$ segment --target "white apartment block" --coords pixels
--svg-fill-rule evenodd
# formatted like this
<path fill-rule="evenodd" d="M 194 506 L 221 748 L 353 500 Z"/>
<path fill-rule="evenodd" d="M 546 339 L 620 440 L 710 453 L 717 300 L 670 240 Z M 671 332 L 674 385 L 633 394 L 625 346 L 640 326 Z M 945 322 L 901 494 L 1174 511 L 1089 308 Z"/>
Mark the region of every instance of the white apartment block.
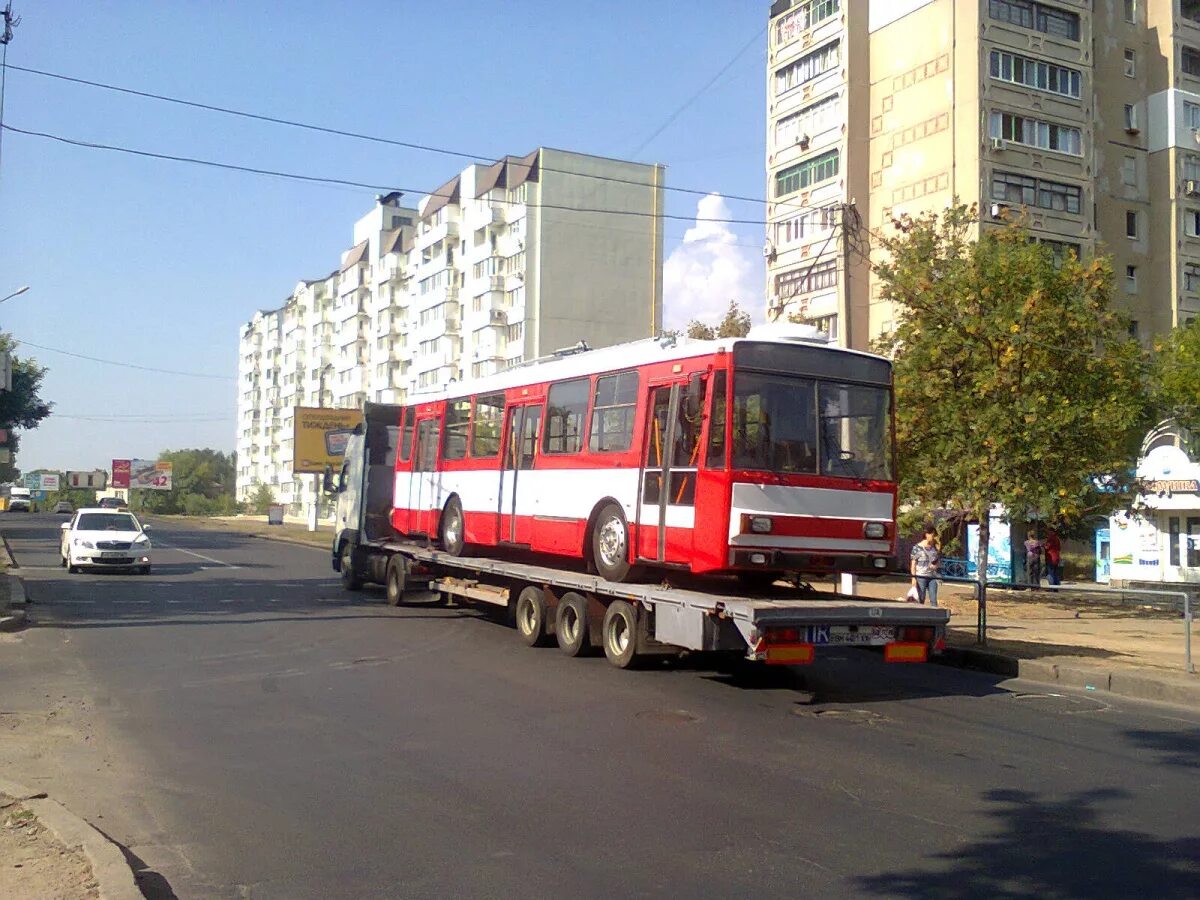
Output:
<path fill-rule="evenodd" d="M 470 167 L 422 199 L 416 209 L 401 207 L 399 194 L 384 195 L 353 228 L 353 246 L 343 253 L 339 268 L 322 279 L 300 282 L 280 308 L 258 312 L 240 331 L 238 398 L 238 499 L 249 499 L 259 484 L 268 484 L 291 515 L 300 515 L 316 499 L 314 478 L 292 478 L 293 409 L 298 406 L 361 407 L 364 402 L 402 403 L 413 394 L 485 375 L 584 341 L 594 348 L 656 335 L 662 328 L 663 194 L 661 167 L 542 148 L 528 155 Z"/>

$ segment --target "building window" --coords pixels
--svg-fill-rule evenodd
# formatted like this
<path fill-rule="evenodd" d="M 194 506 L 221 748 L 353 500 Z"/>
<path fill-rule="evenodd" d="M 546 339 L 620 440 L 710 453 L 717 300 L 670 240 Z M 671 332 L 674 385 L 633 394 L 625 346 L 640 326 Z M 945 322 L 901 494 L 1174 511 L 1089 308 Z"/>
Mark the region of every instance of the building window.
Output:
<path fill-rule="evenodd" d="M 589 439 L 589 449 L 594 452 L 616 452 L 628 450 L 631 446 L 634 427 L 638 385 L 638 375 L 635 370 L 597 377 Z"/>
<path fill-rule="evenodd" d="M 1124 156 L 1121 167 L 1122 175 L 1122 183 L 1128 186 L 1136 186 L 1137 182 L 1136 173 L 1136 159 L 1132 156 Z"/>
<path fill-rule="evenodd" d="M 1200 129 L 1200 104 L 1184 101 L 1184 118 L 1186 127 L 1193 129 Z"/>
<path fill-rule="evenodd" d="M 1138 237 L 1138 217 L 1136 211 L 1126 211 L 1125 217 L 1126 225 L 1126 234 L 1128 238 L 1135 239 Z"/>
<path fill-rule="evenodd" d="M 1181 0 L 1181 15 L 1185 18 L 1196 22 L 1200 22 L 1200 0 Z"/>
<path fill-rule="evenodd" d="M 546 423 L 543 450 L 547 453 L 577 453 L 582 447 L 583 427 L 589 399 L 589 379 L 585 378 L 552 384 L 548 393 Z"/>
<path fill-rule="evenodd" d="M 785 245 L 812 235 L 827 232 L 837 224 L 837 207 L 829 206 L 819 209 L 811 210 L 792 217 L 785 221 L 777 223 L 775 227 L 775 240 L 778 245 Z"/>
<path fill-rule="evenodd" d="M 1184 265 L 1184 290 L 1190 293 L 1200 293 L 1200 264 L 1192 263 L 1188 263 Z"/>
<path fill-rule="evenodd" d="M 1127 131 L 1134 131 L 1138 130 L 1136 111 L 1135 106 L 1131 104 L 1124 104 L 1123 111 L 1124 126 Z"/>
<path fill-rule="evenodd" d="M 775 92 L 778 96 L 804 84 L 835 68 L 839 62 L 840 41 L 835 40 L 829 44 L 800 58 L 800 59 L 777 71 L 775 77 Z"/>
<path fill-rule="evenodd" d="M 1183 73 L 1195 76 L 1200 76 L 1200 50 L 1185 46 L 1181 52 L 1181 65 Z"/>
<path fill-rule="evenodd" d="M 820 133 L 838 124 L 840 107 L 840 96 L 834 96 L 804 108 L 797 112 L 780 119 L 775 128 L 775 144 L 777 148 L 782 148 L 803 142 L 804 138 Z"/>
<path fill-rule="evenodd" d="M 1052 36 L 1078 41 L 1080 36 L 1080 18 L 1077 14 L 1029 0 L 989 0 L 989 15 L 993 19 L 1044 33 Z"/>
<path fill-rule="evenodd" d="M 782 301 L 799 295 L 833 287 L 838 282 L 837 262 L 834 258 L 782 273 L 775 278 L 775 293 Z"/>
<path fill-rule="evenodd" d="M 1043 121 L 1020 115 L 996 111 L 990 114 L 990 136 L 1043 149 L 1052 150 L 1078 156 L 1082 156 L 1081 132 L 1079 128 Z"/>
<path fill-rule="evenodd" d="M 993 174 L 992 199 L 1005 202 L 1075 214 L 1079 214 L 1081 210 L 1081 187 L 1007 172 L 997 172 Z"/>
<path fill-rule="evenodd" d="M 1136 0 L 1124 0 L 1124 17 L 1126 22 L 1133 24 L 1137 24 L 1137 4 Z"/>
<path fill-rule="evenodd" d="M 1076 70 L 998 50 L 992 50 L 990 56 L 990 74 L 992 78 L 1076 98 L 1081 97 L 1081 73 Z"/>
<path fill-rule="evenodd" d="M 509 325 L 506 338 L 509 345 L 523 343 L 523 322 L 518 322 Z"/>
<path fill-rule="evenodd" d="M 832 150 L 782 170 L 775 174 L 775 196 L 778 198 L 834 177 L 839 173 L 839 150 Z"/>
<path fill-rule="evenodd" d="M 1125 284 L 1126 292 L 1132 294 L 1137 292 L 1137 267 L 1133 265 L 1126 265 L 1126 280 Z M 1131 323 L 1131 333 L 1134 333 L 1135 325 Z"/>
<path fill-rule="evenodd" d="M 1136 53 L 1134 49 L 1126 48 L 1124 51 L 1124 73 L 1126 77 L 1136 77 Z"/>
<path fill-rule="evenodd" d="M 803 32 L 836 14 L 840 8 L 840 0 L 810 0 L 800 4 L 780 19 L 775 26 L 775 46 L 782 46 L 798 38 Z"/>
<path fill-rule="evenodd" d="M 1200 237 L 1200 209 L 1184 209 L 1184 220 L 1185 234 L 1190 237 Z"/>

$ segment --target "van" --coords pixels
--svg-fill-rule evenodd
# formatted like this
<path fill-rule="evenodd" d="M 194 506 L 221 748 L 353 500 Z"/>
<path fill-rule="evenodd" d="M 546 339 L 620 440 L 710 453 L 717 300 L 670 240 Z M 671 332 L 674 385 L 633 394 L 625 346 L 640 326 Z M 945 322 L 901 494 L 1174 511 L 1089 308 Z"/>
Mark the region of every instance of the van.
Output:
<path fill-rule="evenodd" d="M 21 511 L 28 512 L 31 510 L 32 500 L 31 492 L 28 488 L 20 487 L 11 487 L 8 508 L 11 511 Z"/>

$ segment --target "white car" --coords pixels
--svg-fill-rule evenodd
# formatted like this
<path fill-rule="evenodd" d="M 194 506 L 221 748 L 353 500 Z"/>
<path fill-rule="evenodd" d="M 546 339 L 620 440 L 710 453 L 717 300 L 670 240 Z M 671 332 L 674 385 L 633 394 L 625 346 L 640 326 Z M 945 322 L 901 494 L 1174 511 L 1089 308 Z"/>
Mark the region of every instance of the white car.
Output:
<path fill-rule="evenodd" d="M 63 524 L 60 550 L 61 564 L 73 574 L 85 568 L 133 570 L 142 574 L 149 574 L 151 567 L 151 545 L 148 533 L 150 526 L 144 525 L 129 511 L 97 508 L 88 508 L 77 511 L 71 521 Z"/>

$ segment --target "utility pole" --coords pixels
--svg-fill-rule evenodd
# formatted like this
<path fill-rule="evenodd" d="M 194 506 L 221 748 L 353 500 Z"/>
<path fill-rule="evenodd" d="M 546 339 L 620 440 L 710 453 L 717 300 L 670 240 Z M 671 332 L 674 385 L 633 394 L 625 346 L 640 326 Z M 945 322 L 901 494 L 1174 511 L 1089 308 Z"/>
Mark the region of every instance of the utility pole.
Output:
<path fill-rule="evenodd" d="M 0 147 L 2 147 L 3 127 L 4 99 L 7 67 L 6 63 L 8 46 L 14 36 L 13 29 L 20 24 L 20 17 L 13 15 L 11 0 L 9 0 L 3 12 L 3 30 L 0 34 Z"/>
<path fill-rule="evenodd" d="M 841 203 L 841 223 L 842 275 L 841 306 L 839 310 L 838 323 L 843 335 L 843 346 L 850 348 L 852 335 L 851 326 L 852 313 L 851 290 L 851 278 L 852 230 L 856 221 L 853 198 L 849 203 Z"/>

